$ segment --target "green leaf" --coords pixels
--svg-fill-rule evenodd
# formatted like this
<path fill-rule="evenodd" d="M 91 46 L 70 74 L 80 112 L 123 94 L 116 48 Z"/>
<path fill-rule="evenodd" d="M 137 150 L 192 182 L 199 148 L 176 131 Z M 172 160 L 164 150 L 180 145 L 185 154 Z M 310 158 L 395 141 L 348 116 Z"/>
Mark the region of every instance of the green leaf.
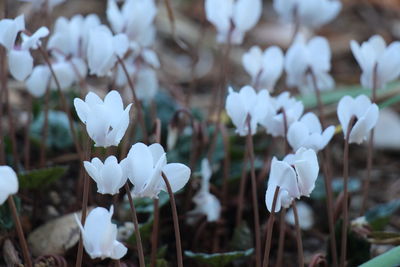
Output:
<path fill-rule="evenodd" d="M 221 253 L 208 254 L 206 253 L 195 253 L 191 251 L 185 251 L 184 253 L 186 257 L 191 258 L 199 262 L 200 263 L 215 267 L 221 267 L 225 266 L 233 261 L 241 258 L 250 256 L 253 253 L 254 249 L 252 248 L 244 251 L 236 251 Z"/>
<path fill-rule="evenodd" d="M 56 166 L 54 167 L 45 168 L 41 169 L 38 169 L 26 172 L 20 173 L 18 177 L 19 179 L 19 184 L 21 188 L 32 189 L 41 189 L 46 187 L 62 177 L 66 172 L 69 168 L 62 166 Z"/>
<path fill-rule="evenodd" d="M 389 222 L 390 217 L 400 206 L 400 199 L 397 199 L 387 203 L 379 205 L 376 206 L 366 212 L 365 217 L 367 221 L 371 226 L 374 230 L 382 230 L 385 225 Z"/>
<path fill-rule="evenodd" d="M 378 256 L 359 266 L 362 267 L 377 267 L 375 266 L 384 267 L 390 267 L 399 266 L 400 264 L 400 246 L 398 246 L 381 255 Z"/>
<path fill-rule="evenodd" d="M 153 217 L 150 217 L 147 222 L 143 223 L 144 224 L 139 224 L 139 229 L 142 241 L 143 240 L 150 240 L 153 227 Z M 134 231 L 131 236 L 127 241 L 130 244 L 134 246 L 136 246 L 136 235 Z M 135 230 L 136 232 L 136 229 Z"/>

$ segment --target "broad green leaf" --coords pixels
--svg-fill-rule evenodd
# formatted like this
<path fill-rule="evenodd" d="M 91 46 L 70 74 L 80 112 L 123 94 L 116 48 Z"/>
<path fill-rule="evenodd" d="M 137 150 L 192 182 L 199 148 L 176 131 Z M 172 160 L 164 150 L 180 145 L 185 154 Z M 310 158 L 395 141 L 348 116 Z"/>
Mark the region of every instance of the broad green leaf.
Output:
<path fill-rule="evenodd" d="M 385 225 L 387 224 L 389 220 L 391 215 L 400 207 L 400 199 L 397 199 L 387 203 L 379 205 L 376 206 L 366 212 L 365 217 L 367 221 L 371 226 L 374 230 L 382 230 Z"/>
<path fill-rule="evenodd" d="M 383 267 L 390 267 L 399 266 L 400 264 L 400 246 L 398 246 L 394 248 L 383 254 L 376 257 L 366 262 L 359 266 L 361 267 L 378 267 L 376 266 Z"/>
<path fill-rule="evenodd" d="M 253 253 L 254 249 L 253 248 L 243 251 L 237 251 L 221 253 L 208 254 L 206 253 L 197 253 L 190 251 L 185 251 L 185 253 L 184 253 L 186 257 L 191 258 L 197 261 L 201 264 L 207 264 L 208 266 L 217 267 L 222 267 L 227 265 L 233 261 L 241 258 L 250 256 Z"/>
<path fill-rule="evenodd" d="M 62 177 L 66 172 L 69 168 L 62 166 L 54 166 L 56 167 L 43 168 L 20 173 L 18 176 L 19 180 L 19 184 L 21 188 L 34 189 L 41 189 L 46 187 Z"/>

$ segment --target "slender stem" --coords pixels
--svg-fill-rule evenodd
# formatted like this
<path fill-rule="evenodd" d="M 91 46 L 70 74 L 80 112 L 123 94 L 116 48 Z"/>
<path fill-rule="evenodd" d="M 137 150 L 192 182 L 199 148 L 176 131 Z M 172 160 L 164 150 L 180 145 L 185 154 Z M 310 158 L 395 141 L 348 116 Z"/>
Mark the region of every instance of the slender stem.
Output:
<path fill-rule="evenodd" d="M 361 208 L 360 215 L 364 214 L 365 211 L 367 206 L 368 195 L 370 182 L 371 173 L 373 162 L 373 157 L 374 137 L 374 129 L 372 129 L 370 133 L 368 145 L 367 160 L 367 174 L 363 184 L 363 196 Z"/>
<path fill-rule="evenodd" d="M 330 167 L 331 165 L 329 143 L 324 150 L 323 164 L 324 166 L 325 187 L 327 198 L 328 223 L 329 228 L 330 240 L 331 251 L 332 257 L 332 263 L 334 267 L 338 266 L 337 259 L 336 240 L 334 224 L 333 213 L 332 214 L 333 208 L 333 196 L 331 182 L 331 174 Z M 314 89 L 316 96 L 318 109 L 319 113 L 319 117 L 321 122 L 322 128 L 325 128 L 326 124 L 325 123 L 325 116 L 324 107 L 321 96 L 316 77 L 314 73 L 311 69 L 307 69 L 311 77 Z"/>
<path fill-rule="evenodd" d="M 330 152 L 327 146 L 324 151 L 324 155 L 323 159 L 324 159 L 323 168 L 325 180 L 325 187 L 327 198 L 327 203 L 328 223 L 330 238 L 329 236 L 330 242 L 330 246 L 332 258 L 332 263 L 333 267 L 338 267 L 338 260 L 336 243 L 336 239 L 334 221 L 334 203 L 331 182 L 331 177 L 332 179 L 330 168 Z"/>
<path fill-rule="evenodd" d="M 170 201 L 172 212 L 173 218 L 174 228 L 176 243 L 178 267 L 183 267 L 183 260 L 182 255 L 181 240 L 180 235 L 179 224 L 176 206 L 174 195 L 167 177 L 166 176 L 162 171 L 161 173 L 162 177 L 166 185 L 168 193 L 169 193 Z"/>
<path fill-rule="evenodd" d="M 220 127 L 220 131 L 222 135 L 223 139 L 224 149 L 223 172 L 222 194 L 222 205 L 225 206 L 227 202 L 228 182 L 230 166 L 230 148 L 229 137 L 228 132 L 225 125 L 221 123 Z"/>
<path fill-rule="evenodd" d="M 253 140 L 251 132 L 251 124 L 250 119 L 251 121 L 250 114 L 247 119 L 248 131 L 246 146 L 248 152 L 251 170 L 251 177 L 252 195 L 254 223 L 255 231 L 256 254 L 256 266 L 261 267 L 261 239 L 260 235 L 261 231 L 260 229 L 259 212 L 258 205 L 257 188 L 257 184 L 255 172 L 254 162 L 255 158 L 254 153 L 254 147 Z"/>
<path fill-rule="evenodd" d="M 121 267 L 121 265 L 120 260 L 114 260 L 115 264 L 116 267 Z"/>
<path fill-rule="evenodd" d="M 343 170 L 343 194 L 344 198 L 343 203 L 343 220 L 342 224 L 341 245 L 341 249 L 340 266 L 345 267 L 346 256 L 347 248 L 347 233 L 348 211 L 348 182 L 349 164 L 348 160 L 349 154 L 349 138 L 352 127 L 355 118 L 353 115 L 349 122 L 346 135 L 344 147 Z"/>
<path fill-rule="evenodd" d="M 25 127 L 24 146 L 24 164 L 25 170 L 29 170 L 30 166 L 30 139 L 29 135 L 31 123 L 32 121 L 32 97 L 33 96 L 29 95 L 27 101 L 27 108 L 28 118 L 27 123 Z"/>
<path fill-rule="evenodd" d="M 295 223 L 297 235 L 296 234 L 297 240 L 298 259 L 299 267 L 304 267 L 304 261 L 303 248 L 301 234 L 301 229 L 300 229 L 298 213 L 296 203 L 293 199 L 292 206 L 294 214 Z"/>
<path fill-rule="evenodd" d="M 84 185 L 83 196 L 82 207 L 81 224 L 84 225 L 85 223 L 87 212 L 88 195 L 90 183 L 89 178 L 85 173 L 84 175 Z M 78 246 L 77 259 L 76 263 L 76 267 L 78 267 L 82 266 L 83 250 L 83 243 L 82 236 L 80 236 L 80 240 Z"/>
<path fill-rule="evenodd" d="M 143 137 L 146 143 L 149 141 L 146 127 L 143 114 L 142 109 L 140 102 L 137 97 L 133 82 L 132 81 L 127 70 L 126 66 L 124 62 L 121 58 L 117 56 L 118 63 L 120 64 L 127 79 L 129 87 L 130 87 L 132 94 L 134 103 L 136 106 L 138 117 L 139 122 L 141 126 L 142 130 Z"/>
<path fill-rule="evenodd" d="M 156 261 L 158 242 L 159 222 L 159 201 L 157 198 L 153 200 L 154 214 L 153 227 L 152 231 L 151 244 L 151 256 L 150 267 L 155 267 L 156 265 Z M 160 119 L 156 119 L 156 130 L 155 128 L 156 143 L 160 143 L 161 135 L 161 123 Z"/>
<path fill-rule="evenodd" d="M 139 262 L 141 267 L 145 267 L 145 263 L 144 254 L 143 250 L 141 237 L 137 215 L 132 197 L 128 182 L 125 185 L 126 194 L 127 194 L 130 205 L 131 212 L 132 218 L 134 224 L 135 230 L 136 241 L 139 259 Z"/>
<path fill-rule="evenodd" d="M 286 210 L 284 207 L 280 215 L 280 225 L 279 223 L 280 229 L 279 234 L 278 249 L 277 262 L 276 266 L 278 266 L 278 267 L 282 266 L 283 260 L 284 243 L 285 239 L 286 226 L 285 219 L 286 214 Z"/>
<path fill-rule="evenodd" d="M 241 223 L 243 211 L 244 201 L 244 197 L 246 185 L 247 168 L 248 158 L 248 153 L 245 151 L 244 155 L 242 171 L 241 175 L 239 191 L 238 202 L 238 207 L 236 215 L 236 227 L 239 227 Z"/>
<path fill-rule="evenodd" d="M 367 174 L 365 179 L 363 183 L 363 197 L 360 214 L 364 213 L 367 206 L 367 202 L 369 190 L 370 180 L 372 167 L 373 165 L 373 161 L 374 139 L 374 129 L 372 129 L 370 133 L 368 146 L 367 161 Z M 376 101 L 376 93 L 378 85 L 377 82 L 377 64 L 375 64 L 373 71 L 373 79 L 372 98 L 372 102 L 375 103 Z"/>
<path fill-rule="evenodd" d="M 63 92 L 58 79 L 55 73 L 49 58 L 47 54 L 41 46 L 39 46 L 39 50 L 49 68 L 56 85 L 61 101 L 64 111 L 66 114 L 68 118 L 70 130 L 74 141 L 75 147 L 79 156 L 81 161 L 85 160 L 84 159 L 83 153 L 78 141 L 77 134 L 76 136 L 75 128 L 71 114 L 71 112 L 66 98 Z"/>
<path fill-rule="evenodd" d="M 21 225 L 14 200 L 12 196 L 8 196 L 8 203 L 12 213 L 12 215 L 16 228 L 19 239 L 23 254 L 25 264 L 29 267 L 32 267 L 31 256 L 30 258 L 28 247 L 24 236 L 23 229 Z"/>
<path fill-rule="evenodd" d="M 285 220 L 286 210 L 287 209 L 283 208 L 280 218 L 280 226 L 279 237 L 278 248 L 277 263 L 277 267 L 282 266 L 283 258 L 283 254 L 285 241 L 286 225 Z M 288 127 L 287 115 L 284 109 L 282 109 L 283 119 L 284 125 L 284 140 L 285 154 L 289 154 L 289 147 L 287 139 Z"/>
<path fill-rule="evenodd" d="M 42 131 L 41 145 L 40 150 L 40 167 L 44 167 L 46 163 L 46 148 L 48 132 L 48 121 L 49 105 L 50 91 L 49 84 L 46 89 L 46 91 L 44 101 L 44 115 L 43 113 L 44 119 L 44 123 Z"/>
<path fill-rule="evenodd" d="M 151 252 L 151 258 L 150 265 L 151 267 L 155 267 L 156 265 L 156 258 L 158 243 L 159 220 L 159 201 L 158 199 L 154 199 L 153 201 L 154 213 L 153 228 L 152 233 Z"/>
<path fill-rule="evenodd" d="M 267 230 L 266 240 L 265 247 L 263 265 L 263 267 L 268 267 L 269 265 L 269 260 L 271 245 L 272 238 L 272 234 L 275 217 L 275 209 L 280 187 L 278 185 L 275 190 L 273 200 L 271 213 L 268 219 Z"/>

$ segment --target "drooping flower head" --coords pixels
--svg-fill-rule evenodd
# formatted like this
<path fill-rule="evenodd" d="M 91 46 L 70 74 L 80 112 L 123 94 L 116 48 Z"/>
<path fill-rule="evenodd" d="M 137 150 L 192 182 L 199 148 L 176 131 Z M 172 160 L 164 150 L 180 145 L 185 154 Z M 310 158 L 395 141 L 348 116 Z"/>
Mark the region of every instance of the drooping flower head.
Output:
<path fill-rule="evenodd" d="M 11 167 L 7 166 L 0 166 L 0 205 L 2 205 L 7 199 L 10 195 L 15 195 L 18 191 L 19 185 L 17 176 L 15 172 Z"/>
<path fill-rule="evenodd" d="M 135 197 L 142 197 L 157 198 L 161 190 L 167 192 L 167 188 L 161 175 L 162 171 L 165 174 L 171 186 L 172 191 L 176 192 L 185 186 L 189 179 L 191 171 L 188 167 L 183 164 L 177 163 L 171 163 L 167 164 L 166 154 L 162 146 L 157 143 L 147 146 L 142 143 L 136 143 L 131 148 L 126 158 L 120 162 L 126 172 L 127 176 L 134 186 L 131 194 Z"/>
<path fill-rule="evenodd" d="M 318 28 L 330 22 L 337 16 L 341 9 L 341 2 L 337 0 L 274 0 L 273 5 L 275 10 L 283 21 L 293 23 L 297 23 L 304 26 L 314 29 Z"/>
<path fill-rule="evenodd" d="M 400 71 L 400 42 L 396 41 L 387 46 L 383 38 L 378 35 L 373 35 L 368 41 L 364 42 L 360 46 L 356 41 L 352 40 L 350 44 L 353 54 L 362 70 L 361 83 L 364 87 L 371 89 L 375 88 L 376 89 L 384 87 L 389 82 L 399 77 Z"/>
<path fill-rule="evenodd" d="M 87 161 L 84 161 L 84 166 L 86 170 L 92 179 L 96 182 L 98 190 L 97 192 L 103 194 L 112 194 L 110 195 L 118 194 L 121 187 L 126 183 L 127 179 L 124 171 L 115 156 L 109 156 L 104 163 L 98 158 L 96 157 L 91 160 L 91 162 Z"/>
<path fill-rule="evenodd" d="M 95 146 L 100 146 L 105 147 L 118 145 L 124 135 L 129 123 L 129 112 L 132 104 L 129 104 L 124 110 L 122 99 L 120 95 L 116 90 L 110 91 L 105 97 L 103 102 L 95 93 L 91 92 L 88 93 L 84 101 L 78 98 L 74 98 L 74 105 L 77 113 L 82 122 L 86 125 L 87 131 L 92 140 L 95 142 Z"/>
<path fill-rule="evenodd" d="M 318 176 L 319 170 L 319 166 L 317 157 L 315 151 L 311 149 L 300 148 L 295 154 L 290 154 L 285 157 L 283 161 L 279 161 L 274 157 L 271 163 L 271 169 L 265 198 L 267 209 L 271 212 L 272 209 L 274 196 L 276 188 L 279 186 L 278 196 L 275 208 L 275 212 L 279 211 L 281 207 L 288 208 L 294 199 L 303 196 L 309 196 L 315 187 L 315 182 Z"/>
<path fill-rule="evenodd" d="M 217 41 L 221 43 L 226 43 L 230 42 L 233 44 L 241 44 L 245 33 L 255 26 L 261 16 L 262 10 L 262 4 L 261 0 L 205 0 L 205 9 L 207 20 L 211 22 L 217 29 Z"/>
<path fill-rule="evenodd" d="M 325 90 L 332 89 L 335 83 L 333 79 L 329 74 L 331 66 L 330 62 L 331 58 L 331 53 L 329 44 L 326 38 L 318 36 L 313 38 L 306 43 L 306 41 L 303 35 L 298 35 L 291 47 L 287 51 L 285 59 L 285 70 L 287 74 L 287 83 L 289 87 L 297 87 L 304 93 L 315 90 L 314 86 L 314 82 L 311 74 L 314 75 L 319 90 Z"/>
<path fill-rule="evenodd" d="M 242 63 L 247 73 L 251 76 L 253 85 L 258 88 L 264 88 L 271 92 L 272 92 L 277 81 L 281 75 L 283 70 L 283 66 L 284 58 L 282 50 L 276 46 L 272 46 L 268 48 L 263 52 L 258 46 L 252 46 L 250 50 L 243 55 L 242 59 Z"/>
<path fill-rule="evenodd" d="M 123 244 L 116 240 L 117 236 L 117 226 L 111 222 L 114 209 L 112 205 L 109 211 L 103 207 L 98 207 L 92 210 L 87 217 L 84 226 L 82 226 L 80 221 L 75 214 L 75 219 L 81 231 L 85 250 L 92 259 L 99 258 L 103 259 L 108 258 L 119 260 L 126 255 L 128 249 Z"/>
<path fill-rule="evenodd" d="M 321 124 L 317 116 L 313 113 L 309 112 L 302 116 L 300 120 L 295 122 L 290 126 L 288 130 L 288 134 L 287 138 L 288 142 L 295 152 L 297 150 L 301 147 L 308 148 L 315 150 L 316 152 L 323 149 L 329 142 L 334 135 L 335 127 L 332 125 L 328 127 L 323 131 L 322 130 Z"/>
<path fill-rule="evenodd" d="M 134 42 L 143 47 L 151 46 L 154 42 L 155 34 L 154 20 L 157 13 L 157 8 L 154 0 L 126 0 L 121 9 L 119 9 L 115 0 L 108 0 L 107 9 L 107 18 L 111 25 L 112 30 L 116 33 L 124 33 L 128 36 L 129 40 Z"/>
<path fill-rule="evenodd" d="M 118 57 L 122 58 L 127 51 L 129 47 L 129 42 L 127 36 L 124 34 L 118 34 L 113 36 L 109 28 L 104 25 L 100 25 L 90 30 L 87 51 L 87 57 L 90 73 L 99 76 L 104 76 L 108 74 L 115 65 Z"/>
<path fill-rule="evenodd" d="M 249 131 L 248 126 L 247 120 L 250 119 L 251 135 L 255 134 L 257 130 L 257 124 L 266 116 L 273 111 L 270 111 L 271 107 L 269 103 L 270 99 L 269 94 L 267 90 L 261 90 L 257 93 L 251 86 L 243 86 L 239 92 L 234 92 L 232 88 L 229 88 L 229 94 L 226 101 L 226 108 L 227 112 L 233 123 L 236 127 L 236 131 L 239 135 L 243 136 L 247 135 Z"/>
<path fill-rule="evenodd" d="M 363 95 L 359 95 L 355 99 L 349 96 L 344 96 L 339 102 L 337 110 L 337 113 L 340 124 L 341 124 L 345 140 L 347 133 L 348 129 L 351 118 L 354 117 L 353 125 L 350 134 L 349 139 L 349 143 L 355 143 L 360 144 L 368 138 L 370 132 L 375 126 L 378 120 L 379 114 L 379 108 L 375 103 L 371 103 L 371 100 L 367 96 Z"/>

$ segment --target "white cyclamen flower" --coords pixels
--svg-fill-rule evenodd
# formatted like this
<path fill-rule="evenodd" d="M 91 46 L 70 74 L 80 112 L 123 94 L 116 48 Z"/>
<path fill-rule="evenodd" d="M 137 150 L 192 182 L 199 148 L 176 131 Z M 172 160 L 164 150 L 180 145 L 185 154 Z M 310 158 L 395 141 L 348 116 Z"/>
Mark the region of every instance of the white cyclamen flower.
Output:
<path fill-rule="evenodd" d="M 25 24 L 24 15 L 20 15 L 14 19 L 4 19 L 0 20 L 0 44 L 4 46 L 7 50 L 9 50 L 13 49 L 15 43 L 19 32 L 25 30 Z"/>
<path fill-rule="evenodd" d="M 147 146 L 142 143 L 136 143 L 131 148 L 126 158 L 120 162 L 126 172 L 126 174 L 134 186 L 131 194 L 135 197 L 142 197 L 157 198 L 161 190 L 167 192 L 167 188 L 161 175 L 162 171 L 165 174 L 170 184 L 172 191 L 176 192 L 185 186 L 189 179 L 191 171 L 188 167 L 183 164 L 177 163 L 171 163 L 167 164 L 166 154 L 162 146 L 157 143 Z"/>
<path fill-rule="evenodd" d="M 315 89 L 311 73 L 315 76 L 318 89 L 321 90 L 333 89 L 335 83 L 332 77 L 328 73 L 331 67 L 330 61 L 331 59 L 331 53 L 329 44 L 326 38 L 318 36 L 313 38 L 306 43 L 305 39 L 303 35 L 298 35 L 295 41 L 286 53 L 285 62 L 285 70 L 287 74 L 287 83 L 289 87 L 296 87 L 305 92 L 311 89 Z"/>
<path fill-rule="evenodd" d="M 153 23 L 157 12 L 157 8 L 154 0 L 126 0 L 120 11 L 115 0 L 108 0 L 107 11 L 107 18 L 110 23 L 112 30 L 116 33 L 124 33 L 128 36 L 129 40 L 133 41 L 143 47 L 149 46 L 153 44 L 155 37 L 155 28 Z"/>
<path fill-rule="evenodd" d="M 17 193 L 18 192 L 19 184 L 17 176 L 15 172 L 11 167 L 7 166 L 0 166 L 0 205 L 1 205 L 6 201 L 8 197 Z"/>
<path fill-rule="evenodd" d="M 244 67 L 248 74 L 252 77 L 252 84 L 258 88 L 264 88 L 271 92 L 272 92 L 277 81 L 281 75 L 283 70 L 284 55 L 281 49 L 276 46 L 272 46 L 268 48 L 263 52 L 258 46 L 252 46 L 250 50 L 243 55 L 242 59 L 242 63 Z"/>
<path fill-rule="evenodd" d="M 362 85 L 370 89 L 376 89 L 384 87 L 386 83 L 395 80 L 400 75 L 400 42 L 396 41 L 387 46 L 383 38 L 378 35 L 374 35 L 367 41 L 362 43 L 361 46 L 354 40 L 351 41 L 351 49 L 355 58 L 362 69 L 361 82 Z"/>
<path fill-rule="evenodd" d="M 297 101 L 294 97 L 290 97 L 289 92 L 284 92 L 277 96 L 278 97 L 271 98 L 267 105 L 272 107 L 272 113 L 268 113 L 260 122 L 266 129 L 267 132 L 275 137 L 285 135 L 285 122 L 287 130 L 291 125 L 291 124 L 298 120 L 303 113 L 304 107 L 301 101 Z"/>
<path fill-rule="evenodd" d="M 87 49 L 87 57 L 90 73 L 99 76 L 104 76 L 110 72 L 111 68 L 113 68 L 117 60 L 117 56 L 122 58 L 127 51 L 129 47 L 129 42 L 127 36 L 124 34 L 118 34 L 113 36 L 109 28 L 104 25 L 101 25 L 96 27 L 90 32 Z"/>
<path fill-rule="evenodd" d="M 230 42 L 234 44 L 241 44 L 244 38 L 244 34 L 256 25 L 261 16 L 262 10 L 262 0 L 205 0 L 205 6 L 206 18 L 217 28 L 217 41 L 221 43 L 226 43 Z"/>
<path fill-rule="evenodd" d="M 22 42 L 19 47 L 15 47 L 8 51 L 8 59 L 9 69 L 12 76 L 17 80 L 22 81 L 26 79 L 31 73 L 33 68 L 33 59 L 30 53 L 30 49 L 36 49 L 41 45 L 40 38 L 46 37 L 49 33 L 49 30 L 45 27 L 40 27 L 33 35 L 29 36 L 22 34 Z"/>
<path fill-rule="evenodd" d="M 319 170 L 319 165 L 316 153 L 313 149 L 299 148 L 295 154 L 289 154 L 282 160 L 294 167 L 297 177 L 297 182 L 299 190 L 301 196 L 309 197 L 311 193 L 315 187 L 315 183 L 318 176 Z"/>
<path fill-rule="evenodd" d="M 101 194 L 112 194 L 110 195 L 118 194 L 121 187 L 125 185 L 127 178 L 124 174 L 122 167 L 115 156 L 110 156 L 104 161 L 104 165 L 98 157 L 92 159 L 91 162 L 87 161 L 84 161 L 84 166 L 86 170 L 92 179 L 96 182 L 98 190 L 97 192 Z"/>
<path fill-rule="evenodd" d="M 127 249 L 123 244 L 116 240 L 117 236 L 117 226 L 111 222 L 111 220 L 113 213 L 113 206 L 111 206 L 110 211 L 102 207 L 98 207 L 92 210 L 87 217 L 84 226 L 82 226 L 80 221 L 75 214 L 75 219 L 81 231 L 83 240 L 83 244 L 86 251 L 92 259 L 99 258 L 103 259 L 108 258 L 118 260 L 125 256 Z"/>
<path fill-rule="evenodd" d="M 341 9 L 341 2 L 337 0 L 274 0 L 273 6 L 275 10 L 279 15 L 283 21 L 292 23 L 296 23 L 313 29 L 318 28 L 330 22 L 337 16 Z"/>
<path fill-rule="evenodd" d="M 243 136 L 247 135 L 249 131 L 248 126 L 248 120 L 250 116 L 251 135 L 255 134 L 257 130 L 257 125 L 259 121 L 270 113 L 270 106 L 269 104 L 270 98 L 269 94 L 267 90 L 261 90 L 257 93 L 251 86 L 243 86 L 239 92 L 234 92 L 232 88 L 229 88 L 229 93 L 226 102 L 226 108 L 227 112 L 233 123 L 236 127 L 236 131 L 239 135 Z"/>
<path fill-rule="evenodd" d="M 89 14 L 88 16 L 84 17 L 80 15 L 76 15 L 69 19 L 64 17 L 60 17 L 56 20 L 54 28 L 53 33 L 50 37 L 47 46 L 48 50 L 52 50 L 52 55 L 56 57 L 60 57 L 64 58 L 65 56 L 69 57 L 69 56 L 81 58 L 86 60 L 87 48 L 90 30 L 100 25 L 100 20 L 98 16 L 94 14 Z"/>
<path fill-rule="evenodd" d="M 129 123 L 129 112 L 132 104 L 129 104 L 124 110 L 122 99 L 120 95 L 117 91 L 113 90 L 108 93 L 104 99 L 104 101 L 99 98 L 95 93 L 91 92 L 88 93 L 84 101 L 78 98 L 74 98 L 74 106 L 79 117 L 86 126 L 88 134 L 95 143 L 95 146 L 100 146 L 105 147 L 118 145 L 124 135 Z"/>
<path fill-rule="evenodd" d="M 271 164 L 271 169 L 269 177 L 267 190 L 266 193 L 265 198 L 267 209 L 271 212 L 272 210 L 274 195 L 277 187 L 279 186 L 279 192 L 278 194 L 274 212 L 280 212 L 281 207 L 288 208 L 291 204 L 294 198 L 300 198 L 300 193 L 297 184 L 296 174 L 293 168 L 287 163 L 283 161 L 278 161 L 276 157 L 273 157 Z"/>
<path fill-rule="evenodd" d="M 371 103 L 370 99 L 364 95 L 360 95 L 354 99 L 349 96 L 345 96 L 340 100 L 338 105 L 337 112 L 338 118 L 342 128 L 344 135 L 345 140 L 346 138 L 347 132 L 351 118 L 354 117 L 353 125 L 350 134 L 349 139 L 349 143 L 355 143 L 360 144 L 369 137 L 369 133 L 375 126 L 378 120 L 379 114 L 379 108 L 375 103 Z"/>
<path fill-rule="evenodd" d="M 285 157 L 283 161 L 279 161 L 274 157 L 271 164 L 271 170 L 265 198 L 267 208 L 271 213 L 273 202 L 274 194 L 278 185 L 280 187 L 275 208 L 275 212 L 278 212 L 282 206 L 288 208 L 293 200 L 302 196 L 309 196 L 315 187 L 315 182 L 318 176 L 319 170 L 319 166 L 317 157 L 315 151 L 311 149 L 300 148 L 294 155 L 290 154 Z"/>
<path fill-rule="evenodd" d="M 322 130 L 321 124 L 317 116 L 313 113 L 309 112 L 302 116 L 300 120 L 295 122 L 290 126 L 288 130 L 288 134 L 287 138 L 288 142 L 295 152 L 301 147 L 308 148 L 312 149 L 316 151 L 322 150 L 329 142 L 334 135 L 335 127 L 332 125 L 328 127 L 323 131 Z"/>
<path fill-rule="evenodd" d="M 207 217 L 207 221 L 212 222 L 216 221 L 220 218 L 221 208 L 221 204 L 217 197 L 210 193 L 209 186 L 209 181 L 211 177 L 212 173 L 211 167 L 207 159 L 203 159 L 201 165 L 202 182 L 201 186 L 200 191 L 195 194 L 193 198 L 193 201 L 196 205 L 195 209 L 192 210 L 188 213 L 193 216 L 204 215 Z"/>

